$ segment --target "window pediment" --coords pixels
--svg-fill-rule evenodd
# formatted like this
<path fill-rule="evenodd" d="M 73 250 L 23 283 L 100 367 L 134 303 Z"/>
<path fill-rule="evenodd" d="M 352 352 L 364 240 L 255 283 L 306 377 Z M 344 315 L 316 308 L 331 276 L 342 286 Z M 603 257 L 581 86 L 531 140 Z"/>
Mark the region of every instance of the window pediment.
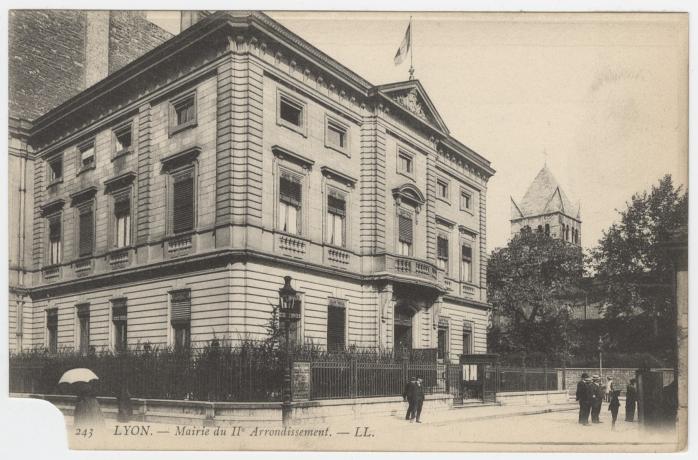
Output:
<path fill-rule="evenodd" d="M 421 207 L 425 202 L 424 196 L 417 186 L 410 183 L 406 183 L 402 185 L 393 189 L 392 192 L 393 196 L 398 203 L 399 204 L 403 202 L 414 205 L 416 207 Z"/>
<path fill-rule="evenodd" d="M 164 171 L 170 171 L 179 167 L 189 165 L 193 163 L 201 152 L 201 148 L 197 146 L 193 146 L 178 152 L 161 159 L 162 169 Z"/>

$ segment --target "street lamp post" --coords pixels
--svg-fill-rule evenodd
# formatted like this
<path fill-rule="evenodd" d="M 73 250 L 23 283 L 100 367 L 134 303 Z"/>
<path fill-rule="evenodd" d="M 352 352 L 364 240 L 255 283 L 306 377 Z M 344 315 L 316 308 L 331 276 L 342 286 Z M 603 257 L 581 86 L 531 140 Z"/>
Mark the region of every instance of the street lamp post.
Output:
<path fill-rule="evenodd" d="M 300 315 L 296 308 L 297 300 L 297 292 L 291 286 L 291 276 L 284 276 L 285 285 L 279 290 L 280 305 L 279 319 L 283 323 L 285 340 L 284 343 L 284 353 L 285 357 L 284 368 L 282 404 L 282 422 L 284 426 L 289 426 L 291 418 L 291 364 L 289 336 L 290 330 L 290 324 L 300 319 Z"/>

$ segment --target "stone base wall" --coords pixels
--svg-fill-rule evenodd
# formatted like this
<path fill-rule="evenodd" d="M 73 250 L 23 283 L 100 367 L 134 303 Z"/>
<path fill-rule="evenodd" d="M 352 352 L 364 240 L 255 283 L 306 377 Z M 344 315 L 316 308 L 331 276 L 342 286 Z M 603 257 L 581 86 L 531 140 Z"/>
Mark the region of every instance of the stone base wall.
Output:
<path fill-rule="evenodd" d="M 555 404 L 560 404 L 568 402 L 568 393 L 564 390 L 558 390 L 556 391 L 543 391 L 521 392 L 515 392 L 497 393 L 496 402 L 502 405 L 532 405 Z"/>
<path fill-rule="evenodd" d="M 604 368 L 601 375 L 598 368 L 565 368 L 565 388 L 570 395 L 574 395 L 576 391 L 576 387 L 581 377 L 581 373 L 586 373 L 590 376 L 596 375 L 600 375 L 602 382 L 605 384 L 607 376 L 612 376 L 615 390 L 621 390 L 621 395 L 625 395 L 625 390 L 631 378 L 635 378 L 635 373 L 637 369 L 633 368 Z M 663 383 L 665 386 L 673 381 L 673 369 L 651 369 L 655 371 L 662 371 L 663 375 Z M 557 369 L 558 373 L 558 381 L 562 383 L 563 369 Z"/>

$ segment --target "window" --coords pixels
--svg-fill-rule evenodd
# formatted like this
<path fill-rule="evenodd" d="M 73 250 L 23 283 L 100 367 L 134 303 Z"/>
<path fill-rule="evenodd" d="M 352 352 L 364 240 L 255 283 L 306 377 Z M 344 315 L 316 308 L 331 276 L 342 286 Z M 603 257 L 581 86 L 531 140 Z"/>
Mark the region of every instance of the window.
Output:
<path fill-rule="evenodd" d="M 91 202 L 81 206 L 78 210 L 78 220 L 79 224 L 78 235 L 79 240 L 78 244 L 79 250 L 78 257 L 92 256 L 94 244 L 94 220 L 93 203 Z"/>
<path fill-rule="evenodd" d="M 49 244 L 48 265 L 55 265 L 61 263 L 62 251 L 62 235 L 61 214 L 57 214 L 48 218 L 49 236 Z"/>
<path fill-rule="evenodd" d="M 90 350 L 90 304 L 81 304 L 76 306 L 78 319 L 78 349 L 81 354 L 87 354 Z"/>
<path fill-rule="evenodd" d="M 48 179 L 49 185 L 61 181 L 63 177 L 63 159 L 62 155 L 57 155 L 47 161 L 48 169 Z"/>
<path fill-rule="evenodd" d="M 460 210 L 471 211 L 472 209 L 472 196 L 469 192 L 461 190 L 460 201 Z"/>
<path fill-rule="evenodd" d="M 279 188 L 279 229 L 287 233 L 301 235 L 302 188 L 301 177 L 286 172 L 282 172 L 280 177 Z"/>
<path fill-rule="evenodd" d="M 412 255 L 413 231 L 412 216 L 401 214 L 398 217 L 398 251 L 399 255 L 408 256 Z"/>
<path fill-rule="evenodd" d="M 194 188 L 194 168 L 191 167 L 185 170 L 172 173 L 171 184 L 172 184 L 171 205 L 171 227 L 173 235 L 194 230 L 195 215 Z"/>
<path fill-rule="evenodd" d="M 173 342 L 175 349 L 187 349 L 190 347 L 191 335 L 191 289 L 184 289 L 170 292 L 170 300 L 171 310 L 170 319 L 173 335 Z"/>
<path fill-rule="evenodd" d="M 462 339 L 463 341 L 463 354 L 472 354 L 472 322 L 464 322 L 463 327 L 463 335 Z"/>
<path fill-rule="evenodd" d="M 437 255 L 438 267 L 443 270 L 448 274 L 449 262 L 448 264 L 449 256 L 449 244 L 448 239 L 444 236 L 438 236 L 437 239 Z"/>
<path fill-rule="evenodd" d="M 303 339 L 301 329 L 301 323 L 302 319 L 295 321 L 291 321 L 289 329 L 289 343 L 292 347 L 301 345 L 303 343 Z M 299 294 L 296 298 L 296 310 L 302 314 L 302 299 Z"/>
<path fill-rule="evenodd" d="M 126 247 L 130 245 L 131 224 L 131 206 L 130 189 L 129 191 L 123 192 L 114 196 L 114 219 L 116 227 L 115 229 L 114 240 L 115 247 L 120 248 Z"/>
<path fill-rule="evenodd" d="M 539 233 L 543 233 L 543 227 L 542 225 L 538 225 L 537 228 L 537 232 Z"/>
<path fill-rule="evenodd" d="M 545 226 L 545 235 L 548 236 L 550 235 L 550 225 L 546 223 Z"/>
<path fill-rule="evenodd" d="M 78 147 L 80 158 L 80 171 L 94 168 L 95 164 L 95 144 L 93 140 Z"/>
<path fill-rule="evenodd" d="M 290 128 L 296 131 L 304 130 L 305 124 L 305 105 L 300 101 L 288 95 L 279 93 L 277 101 L 278 108 L 277 115 L 277 122 L 282 125 Z"/>
<path fill-rule="evenodd" d="M 47 342 L 48 349 L 50 353 L 57 353 L 58 325 L 58 308 L 47 309 L 46 316 Z"/>
<path fill-rule="evenodd" d="M 127 346 L 127 308 L 126 299 L 116 299 L 112 301 L 112 309 L 113 339 L 113 345 L 115 350 L 119 351 L 126 350 Z"/>
<path fill-rule="evenodd" d="M 346 199 L 343 193 L 329 188 L 327 202 L 326 242 L 333 245 L 342 247 L 345 246 Z"/>
<path fill-rule="evenodd" d="M 398 155 L 398 172 L 412 176 L 413 174 L 413 156 L 406 152 L 400 151 Z"/>
<path fill-rule="evenodd" d="M 348 146 L 348 128 L 344 125 L 338 122 L 328 118 L 326 124 L 326 145 L 343 151 L 347 150 Z"/>
<path fill-rule="evenodd" d="M 130 123 L 114 130 L 114 154 L 117 155 L 129 152 L 132 146 L 132 126 Z"/>
<path fill-rule="evenodd" d="M 182 130 L 196 125 L 197 112 L 196 101 L 196 93 L 190 93 L 175 100 L 170 103 L 170 135 Z"/>
<path fill-rule="evenodd" d="M 437 345 L 437 358 L 442 360 L 447 357 L 448 349 L 448 324 L 439 324 L 438 328 Z"/>
<path fill-rule="evenodd" d="M 438 181 L 437 179 L 437 194 L 438 198 L 445 200 L 449 200 L 448 186 L 448 182 L 439 179 Z"/>
<path fill-rule="evenodd" d="M 472 249 L 468 244 L 463 244 L 461 249 L 461 281 L 469 282 L 473 282 L 472 259 Z"/>
<path fill-rule="evenodd" d="M 344 301 L 339 299 L 329 299 L 327 322 L 327 351 L 341 351 L 345 349 L 346 314 L 346 306 Z"/>

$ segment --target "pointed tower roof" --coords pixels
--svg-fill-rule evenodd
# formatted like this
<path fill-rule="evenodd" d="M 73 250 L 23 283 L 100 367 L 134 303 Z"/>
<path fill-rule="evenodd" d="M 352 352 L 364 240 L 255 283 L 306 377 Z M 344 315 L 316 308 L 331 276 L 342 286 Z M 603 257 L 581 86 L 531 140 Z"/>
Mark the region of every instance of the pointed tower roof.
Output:
<path fill-rule="evenodd" d="M 535 178 L 529 187 L 521 201 L 514 203 L 520 213 L 524 216 L 536 216 L 556 212 L 560 212 L 568 216 L 580 219 L 580 212 L 579 205 L 575 206 L 565 193 L 549 169 L 544 165 Z"/>

